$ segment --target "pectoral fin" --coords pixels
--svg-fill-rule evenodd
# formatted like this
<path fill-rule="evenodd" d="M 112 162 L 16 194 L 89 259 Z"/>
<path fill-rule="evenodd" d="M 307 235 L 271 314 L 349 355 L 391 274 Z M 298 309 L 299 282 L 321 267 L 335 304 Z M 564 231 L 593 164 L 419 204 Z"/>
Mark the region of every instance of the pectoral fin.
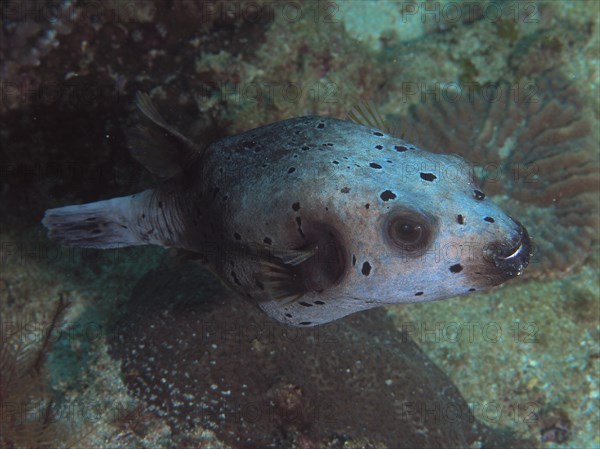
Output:
<path fill-rule="evenodd" d="M 266 291 L 272 298 L 285 304 L 296 301 L 302 297 L 307 291 L 301 272 L 297 267 L 311 258 L 318 252 L 316 246 L 306 250 L 295 250 L 271 246 L 263 246 L 259 252 L 259 259 L 260 271 L 255 274 L 257 286 L 262 290 Z"/>
<path fill-rule="evenodd" d="M 310 249 L 302 250 L 295 250 L 283 248 L 271 247 L 271 249 L 273 256 L 281 260 L 285 265 L 295 266 L 300 264 L 304 262 L 312 257 L 316 254 L 318 249 L 316 245 Z"/>

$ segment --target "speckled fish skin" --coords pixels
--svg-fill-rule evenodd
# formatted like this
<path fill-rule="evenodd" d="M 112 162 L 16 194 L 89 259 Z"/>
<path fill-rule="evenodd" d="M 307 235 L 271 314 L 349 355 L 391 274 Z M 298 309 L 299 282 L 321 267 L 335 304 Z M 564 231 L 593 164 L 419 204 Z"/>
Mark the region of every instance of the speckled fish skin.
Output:
<path fill-rule="evenodd" d="M 289 119 L 220 140 L 210 146 L 183 173 L 155 190 L 102 202 L 47 211 L 44 221 L 53 239 L 68 245 L 107 247 L 150 243 L 193 251 L 228 287 L 254 302 L 274 319 L 295 326 L 311 326 L 335 320 L 351 313 L 386 304 L 431 301 L 487 289 L 522 273 L 528 262 L 532 248 L 526 230 L 483 195 L 473 181 L 469 165 L 457 156 L 432 154 L 378 130 L 355 123 L 326 117 L 311 116 Z M 78 217 L 64 218 L 68 209 Z"/>

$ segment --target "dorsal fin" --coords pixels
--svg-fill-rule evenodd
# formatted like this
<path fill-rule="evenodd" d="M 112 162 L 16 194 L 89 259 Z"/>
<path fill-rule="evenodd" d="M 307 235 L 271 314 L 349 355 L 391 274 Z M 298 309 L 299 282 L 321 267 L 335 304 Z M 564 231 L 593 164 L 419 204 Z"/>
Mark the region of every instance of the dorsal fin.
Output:
<path fill-rule="evenodd" d="M 178 152 L 172 148 L 170 142 L 165 142 L 164 131 L 153 127 L 148 127 L 144 125 L 138 125 L 125 131 L 127 142 L 131 155 L 149 171 L 153 174 L 162 178 L 172 178 L 182 173 L 182 167 L 178 156 Z"/>
<path fill-rule="evenodd" d="M 377 109 L 370 101 L 364 101 L 359 103 L 347 114 L 347 118 L 354 123 L 378 129 L 394 137 L 402 138 L 399 127 L 393 125 L 388 121 L 384 119 Z"/>
<path fill-rule="evenodd" d="M 156 127 L 151 127 L 143 125 L 138 125 L 126 131 L 127 142 L 132 156 L 152 173 L 160 177 L 167 178 L 174 177 L 183 173 L 190 163 L 202 155 L 205 148 L 194 143 L 166 121 L 160 114 L 147 93 L 137 92 L 136 97 L 136 104 L 139 109 Z"/>

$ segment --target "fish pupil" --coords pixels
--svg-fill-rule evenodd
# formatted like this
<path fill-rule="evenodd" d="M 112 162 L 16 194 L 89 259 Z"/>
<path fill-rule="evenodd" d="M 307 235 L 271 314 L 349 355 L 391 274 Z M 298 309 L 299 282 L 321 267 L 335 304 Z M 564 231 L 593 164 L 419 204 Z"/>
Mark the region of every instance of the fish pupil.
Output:
<path fill-rule="evenodd" d="M 399 223 L 399 226 L 397 226 L 397 235 L 403 243 L 412 244 L 416 243 L 420 238 L 422 233 L 422 229 L 419 225 L 415 225 L 411 223 Z"/>
<path fill-rule="evenodd" d="M 428 217 L 415 211 L 409 211 L 405 210 L 393 214 L 385 223 L 384 231 L 386 236 L 391 244 L 405 253 L 414 253 L 422 250 L 430 244 L 433 234 L 435 221 Z"/>

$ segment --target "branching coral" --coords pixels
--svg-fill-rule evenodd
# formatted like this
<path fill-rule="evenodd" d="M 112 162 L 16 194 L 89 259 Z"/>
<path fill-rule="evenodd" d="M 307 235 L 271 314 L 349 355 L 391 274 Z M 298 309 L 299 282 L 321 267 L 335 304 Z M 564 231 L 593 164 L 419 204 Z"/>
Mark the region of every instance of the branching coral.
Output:
<path fill-rule="evenodd" d="M 465 91 L 457 101 L 439 101 L 433 104 L 429 102 L 417 105 L 403 124 L 408 139 L 431 151 L 458 154 L 474 164 L 474 173 L 479 176 L 488 194 L 496 195 L 495 200 L 527 227 L 535 245 L 535 255 L 525 275 L 534 276 L 558 275 L 568 271 L 582 262 L 589 253 L 598 234 L 598 195 L 600 180 L 598 159 L 589 123 L 582 111 L 584 104 L 574 87 L 555 71 L 542 76 L 533 84 L 522 86 L 501 85 L 496 89 L 477 91 L 470 98 Z"/>

